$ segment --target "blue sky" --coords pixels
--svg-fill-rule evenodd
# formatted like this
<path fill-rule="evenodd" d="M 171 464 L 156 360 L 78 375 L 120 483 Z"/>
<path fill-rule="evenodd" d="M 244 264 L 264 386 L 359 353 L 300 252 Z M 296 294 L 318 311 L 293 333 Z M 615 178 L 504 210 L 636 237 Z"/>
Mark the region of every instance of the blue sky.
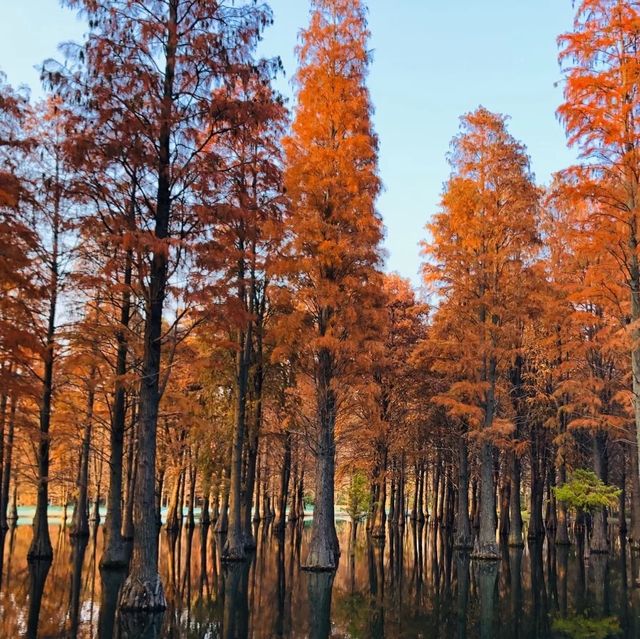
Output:
<path fill-rule="evenodd" d="M 456 134 L 459 116 L 479 106 L 511 115 L 510 132 L 527 145 L 539 183 L 546 183 L 552 173 L 570 164 L 575 155 L 566 148 L 565 137 L 554 113 L 561 100 L 560 73 L 557 61 L 556 36 L 572 27 L 572 0 L 369 0 L 374 61 L 369 79 L 375 110 L 375 125 L 380 138 L 380 170 L 385 189 L 378 204 L 386 225 L 387 270 L 397 271 L 417 283 L 420 259 L 418 242 L 425 236 L 424 225 L 438 206 L 441 189 L 449 170 L 445 157 L 452 137 Z M 56 56 L 58 42 L 80 38 L 85 27 L 70 10 L 62 9 L 56 0 L 4 0 L 0 5 L 0 67 L 13 85 L 28 84 L 35 96 L 40 95 L 37 67 L 44 59 Z M 288 76 L 280 84 L 290 94 L 289 81 L 295 69 L 294 49 L 299 29 L 307 23 L 308 7 L 306 0 L 269 0 L 275 15 L 275 25 L 268 30 L 261 48 L 263 55 L 281 55 Z"/>

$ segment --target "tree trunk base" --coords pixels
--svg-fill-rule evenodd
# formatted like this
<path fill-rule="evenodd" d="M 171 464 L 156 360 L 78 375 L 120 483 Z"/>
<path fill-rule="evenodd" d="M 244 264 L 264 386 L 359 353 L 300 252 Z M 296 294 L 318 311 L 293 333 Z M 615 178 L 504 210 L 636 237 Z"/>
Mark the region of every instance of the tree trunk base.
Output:
<path fill-rule="evenodd" d="M 468 550 L 472 550 L 474 546 L 473 541 L 469 538 L 459 538 L 454 541 L 453 549 L 456 550 L 461 551 Z"/>
<path fill-rule="evenodd" d="M 310 549 L 309 553 L 306 560 L 301 566 L 302 570 L 313 572 L 333 572 L 337 569 L 339 554 L 336 550 L 327 545 L 323 548 L 317 549 Z"/>
<path fill-rule="evenodd" d="M 34 539 L 27 554 L 27 559 L 29 562 L 38 561 L 48 561 L 53 559 L 53 550 L 49 540 L 38 540 Z"/>
<path fill-rule="evenodd" d="M 243 562 L 247 559 L 247 555 L 245 552 L 245 548 L 244 543 L 230 545 L 228 540 L 224 547 L 221 557 L 221 561 L 224 563 Z"/>
<path fill-rule="evenodd" d="M 111 544 L 105 549 L 100 561 L 99 565 L 101 569 L 112 570 L 121 570 L 128 566 L 130 554 L 128 545 L 123 539 L 123 542 L 119 544 Z"/>
<path fill-rule="evenodd" d="M 306 562 L 300 566 L 300 569 L 307 572 L 318 573 L 329 573 L 336 572 L 338 566 L 330 566 L 312 565 Z"/>
<path fill-rule="evenodd" d="M 502 559 L 498 546 L 495 542 L 480 544 L 477 540 L 470 558 L 472 559 L 493 561 Z"/>
<path fill-rule="evenodd" d="M 135 639 L 145 637 L 156 637 L 160 636 L 163 623 L 163 611 L 152 613 L 142 613 L 131 611 L 123 611 L 119 618 L 120 632 L 119 636 L 123 639 Z"/>
<path fill-rule="evenodd" d="M 525 544 L 523 539 L 521 535 L 517 535 L 509 534 L 507 543 L 508 547 L 520 548 L 524 548 Z"/>
<path fill-rule="evenodd" d="M 167 606 L 165 595 L 159 575 L 151 579 L 143 581 L 131 574 L 125 582 L 122 588 L 119 605 L 120 609 L 125 612 L 141 612 L 145 613 L 160 612 L 166 610 Z"/>
<path fill-rule="evenodd" d="M 372 538 L 377 539 L 384 539 L 385 537 L 385 527 L 383 526 L 374 526 L 369 533 Z"/>

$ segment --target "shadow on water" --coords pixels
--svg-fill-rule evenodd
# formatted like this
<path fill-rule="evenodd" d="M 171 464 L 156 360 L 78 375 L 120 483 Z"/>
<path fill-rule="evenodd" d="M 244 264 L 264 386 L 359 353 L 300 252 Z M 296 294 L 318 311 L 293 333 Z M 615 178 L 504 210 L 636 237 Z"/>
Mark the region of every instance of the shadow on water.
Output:
<path fill-rule="evenodd" d="M 29 562 L 29 598 L 27 622 L 26 635 L 27 639 L 34 639 L 38 637 L 39 631 L 38 631 L 42 600 L 46 582 L 52 563 L 50 560 L 36 560 Z"/>
<path fill-rule="evenodd" d="M 310 611 L 309 618 L 309 631 L 308 636 L 312 639 L 328 639 L 331 635 L 331 613 L 332 589 L 334 577 L 334 573 L 324 572 L 308 572 L 307 579 L 308 598 Z"/>
<path fill-rule="evenodd" d="M 249 561 L 229 563 L 224 566 L 224 598 L 223 631 L 222 635 L 223 639 L 247 639 L 249 635 L 249 619 L 248 590 L 250 566 Z"/>
<path fill-rule="evenodd" d="M 338 526 L 343 554 L 336 574 L 301 572 L 299 565 L 309 539 L 309 527 L 288 524 L 285 530 L 260 526 L 254 531 L 257 547 L 247 562 L 222 565 L 219 552 L 225 539 L 210 527 L 185 527 L 174 533 L 161 532 L 159 562 L 168 600 L 167 612 L 151 616 L 118 613 L 118 595 L 126 573 L 97 568 L 103 544 L 102 528 L 97 528 L 89 539 L 70 540 L 68 531 L 52 525 L 50 534 L 55 545 L 54 563 L 25 561 L 32 528 L 23 526 L 0 535 L 0 637 L 155 639 L 184 639 L 203 636 L 215 639 L 328 638 L 399 639 L 422 637 L 437 639 L 633 639 L 640 637 L 640 590 L 634 584 L 640 569 L 640 557 L 618 539 L 613 539 L 610 554 L 584 557 L 584 547 L 554 546 L 545 540 L 520 548 L 503 548 L 499 562 L 475 561 L 467 552 L 454 550 L 447 529 L 418 522 L 401 527 L 391 527 L 385 540 L 368 538 L 364 526 L 350 547 L 348 525 Z"/>

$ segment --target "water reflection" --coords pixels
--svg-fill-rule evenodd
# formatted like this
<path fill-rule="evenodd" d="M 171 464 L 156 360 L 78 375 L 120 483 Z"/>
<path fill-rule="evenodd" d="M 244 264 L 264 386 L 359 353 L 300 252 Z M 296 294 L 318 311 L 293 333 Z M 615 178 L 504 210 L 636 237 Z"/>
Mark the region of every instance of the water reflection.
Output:
<path fill-rule="evenodd" d="M 633 585 L 640 566 L 638 558 L 624 542 L 613 541 L 611 554 L 584 556 L 584 548 L 531 543 L 527 548 L 504 548 L 500 562 L 484 562 L 471 559 L 468 552 L 454 550 L 447 530 L 420 522 L 390 529 L 386 540 L 368 540 L 363 526 L 354 545 L 349 547 L 349 525 L 338 527 L 343 553 L 337 574 L 301 572 L 298 561 L 305 552 L 310 529 L 290 525 L 284 530 L 262 525 L 253 530 L 257 545 L 250 562 L 226 565 L 219 561 L 224 538 L 208 526 L 161 533 L 160 566 L 170 607 L 162 616 L 119 615 L 116 600 L 126 574 L 97 568 L 103 542 L 102 529 L 98 527 L 89 539 L 70 540 L 68 531 L 53 525 L 50 532 L 55 545 L 54 563 L 25 561 L 32 530 L 27 525 L 0 534 L 3 561 L 0 570 L 0 637 L 21 637 L 125 639 L 136 637 L 159 639 L 197 637 L 237 639 L 358 637 L 376 639 L 421 637 L 439 639 L 575 639 L 585 637 L 627 639 L 640 637 L 640 590 Z"/>

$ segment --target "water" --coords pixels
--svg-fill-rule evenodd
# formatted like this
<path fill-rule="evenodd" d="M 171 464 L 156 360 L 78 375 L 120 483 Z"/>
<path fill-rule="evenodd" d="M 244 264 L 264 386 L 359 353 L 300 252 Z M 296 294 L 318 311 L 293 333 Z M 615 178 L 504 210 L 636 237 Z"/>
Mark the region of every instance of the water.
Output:
<path fill-rule="evenodd" d="M 640 638 L 640 591 L 632 585 L 640 567 L 636 557 L 617 541 L 610 556 L 593 556 L 585 562 L 576 548 L 557 548 L 552 545 L 533 545 L 524 550 L 506 549 L 500 562 L 474 562 L 465 554 L 455 552 L 440 532 L 427 526 L 407 526 L 403 534 L 390 537 L 384 547 L 368 545 L 365 533 L 360 530 L 355 548 L 349 549 L 349 524 L 338 523 L 342 555 L 336 576 L 300 571 L 298 566 L 309 539 L 309 529 L 288 529 L 283 540 L 266 527 L 256 529 L 257 549 L 251 562 L 222 568 L 219 559 L 220 541 L 212 531 L 183 529 L 177 537 L 161 532 L 160 567 L 170 608 L 162 615 L 144 619 L 116 616 L 117 593 L 123 575 L 100 572 L 98 566 L 103 540 L 101 527 L 85 544 L 72 543 L 62 525 L 50 525 L 55 557 L 51 566 L 29 566 L 25 558 L 32 534 L 29 526 L 19 526 L 4 537 L 0 598 L 0 636 L 10 638 L 26 636 L 54 639 L 66 637 L 173 638 L 303 638 L 548 639 Z"/>

